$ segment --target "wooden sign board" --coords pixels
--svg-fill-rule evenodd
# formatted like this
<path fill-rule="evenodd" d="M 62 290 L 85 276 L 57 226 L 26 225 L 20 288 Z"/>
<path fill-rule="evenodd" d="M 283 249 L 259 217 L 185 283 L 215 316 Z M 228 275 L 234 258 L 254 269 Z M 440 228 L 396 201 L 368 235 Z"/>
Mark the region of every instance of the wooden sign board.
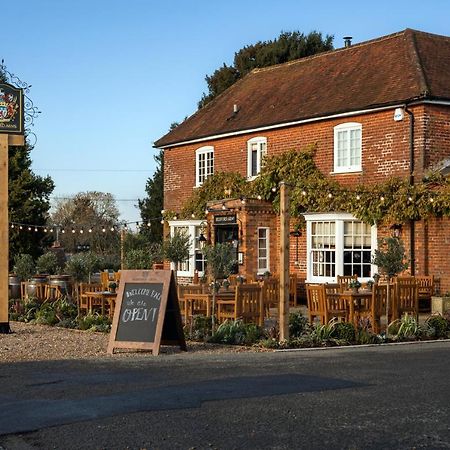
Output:
<path fill-rule="evenodd" d="M 155 355 L 159 354 L 160 345 L 179 345 L 182 350 L 186 351 L 186 347 L 182 325 L 175 281 L 171 270 L 122 270 L 108 349 L 108 353 L 113 354 L 115 348 L 121 348 L 149 350 Z"/>

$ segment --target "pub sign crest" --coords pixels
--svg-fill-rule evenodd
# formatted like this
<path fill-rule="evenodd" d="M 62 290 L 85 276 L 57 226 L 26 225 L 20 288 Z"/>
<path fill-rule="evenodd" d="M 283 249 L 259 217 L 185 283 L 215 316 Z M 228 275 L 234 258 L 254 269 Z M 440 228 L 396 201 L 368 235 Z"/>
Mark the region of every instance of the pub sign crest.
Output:
<path fill-rule="evenodd" d="M 24 112 L 23 103 L 23 90 L 6 83 L 0 83 L 0 133 L 17 134 L 23 134 L 23 116 Z"/>

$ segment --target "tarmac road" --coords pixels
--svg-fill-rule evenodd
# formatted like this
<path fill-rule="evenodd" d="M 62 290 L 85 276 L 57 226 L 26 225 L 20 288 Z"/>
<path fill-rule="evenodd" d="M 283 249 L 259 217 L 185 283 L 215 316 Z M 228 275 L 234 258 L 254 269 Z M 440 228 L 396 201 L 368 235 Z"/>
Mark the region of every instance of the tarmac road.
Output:
<path fill-rule="evenodd" d="M 450 342 L 446 342 L 275 353 L 185 354 L 152 356 L 139 354 L 132 358 L 113 358 L 100 360 L 33 362 L 0 365 L 0 449 L 267 449 L 375 449 L 450 448 Z"/>

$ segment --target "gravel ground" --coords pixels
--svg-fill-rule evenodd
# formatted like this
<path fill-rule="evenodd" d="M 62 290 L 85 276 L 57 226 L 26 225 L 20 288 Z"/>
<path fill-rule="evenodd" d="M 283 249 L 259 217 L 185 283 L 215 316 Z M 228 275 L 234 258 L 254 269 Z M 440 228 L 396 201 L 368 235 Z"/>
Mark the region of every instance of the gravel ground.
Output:
<path fill-rule="evenodd" d="M 111 356 L 106 353 L 109 340 L 109 333 L 104 333 L 76 330 L 17 322 L 10 322 L 12 334 L 0 334 L 0 363 L 26 361 L 74 359 L 97 358 L 106 358 Z M 188 352 L 207 353 L 253 352 L 262 350 L 249 347 L 233 346 L 192 342 L 187 342 Z M 115 357 L 131 357 L 142 354 L 141 352 L 116 350 Z M 160 353 L 183 353 L 176 347 L 161 346 Z"/>

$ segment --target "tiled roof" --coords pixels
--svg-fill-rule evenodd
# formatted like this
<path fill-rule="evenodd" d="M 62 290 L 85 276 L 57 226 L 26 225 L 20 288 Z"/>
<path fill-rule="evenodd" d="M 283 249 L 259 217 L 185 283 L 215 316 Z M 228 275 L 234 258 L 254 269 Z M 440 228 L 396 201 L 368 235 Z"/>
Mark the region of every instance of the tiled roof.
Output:
<path fill-rule="evenodd" d="M 163 147 L 208 137 L 336 114 L 407 102 L 417 99 L 450 99 L 450 37 L 442 36 L 407 29 L 401 32 L 329 52 L 262 69 L 255 69 L 177 127 L 154 143 L 154 147 Z M 238 113 L 233 113 L 234 105 L 238 106 Z"/>

